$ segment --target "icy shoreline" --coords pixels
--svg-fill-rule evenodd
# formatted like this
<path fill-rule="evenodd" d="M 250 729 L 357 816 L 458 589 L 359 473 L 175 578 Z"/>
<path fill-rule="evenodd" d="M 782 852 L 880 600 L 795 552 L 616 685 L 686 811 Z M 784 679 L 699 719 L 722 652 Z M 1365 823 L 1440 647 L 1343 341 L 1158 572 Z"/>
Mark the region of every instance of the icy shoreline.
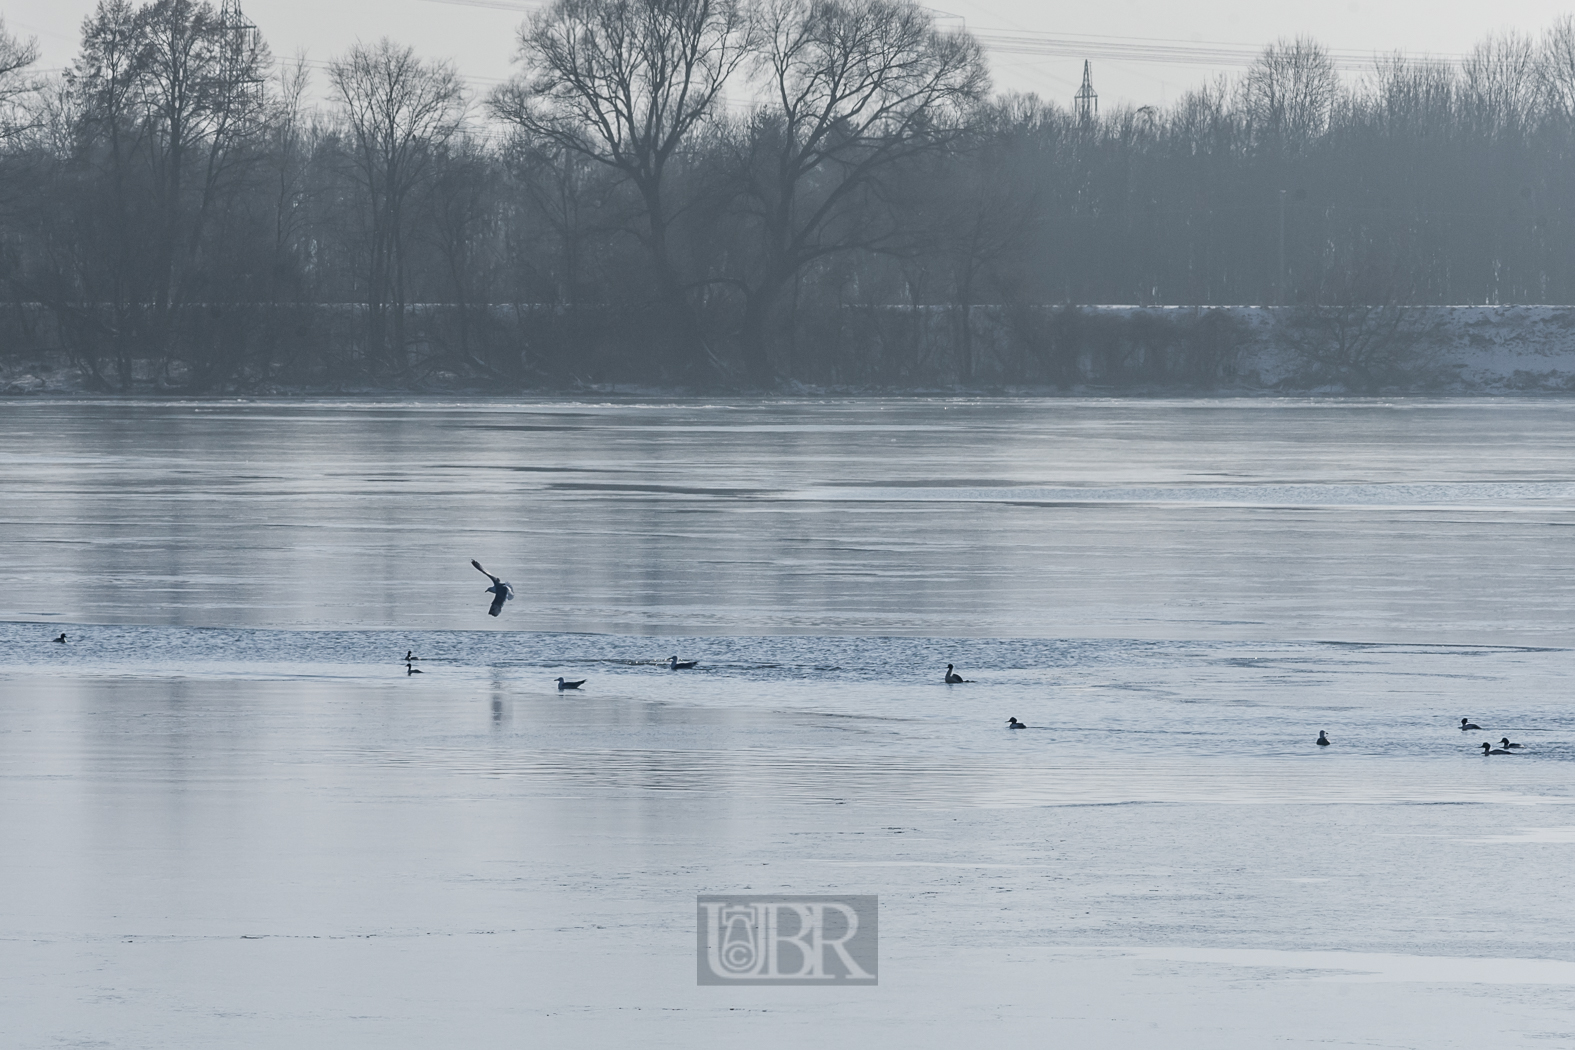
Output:
<path fill-rule="evenodd" d="M 1367 308 L 1235 306 L 1096 306 L 1032 308 L 1027 314 L 996 306 L 973 307 L 964 314 L 947 306 L 865 308 L 863 330 L 851 322 L 849 338 L 859 345 L 911 341 L 928 357 L 942 362 L 957 354 L 958 331 L 968 328 L 974 363 L 971 380 L 826 384 L 784 379 L 768 393 L 783 397 L 924 396 L 986 393 L 1030 397 L 1211 395 L 1224 397 L 1380 395 L 1483 396 L 1575 394 L 1575 309 L 1567 305 L 1386 307 L 1358 317 Z M 642 398 L 751 393 L 718 377 L 706 387 L 537 377 L 528 384 L 468 373 L 450 363 L 425 366 L 406 382 L 349 378 L 314 383 L 260 378 L 229 380 L 201 393 L 250 396 L 367 398 L 434 395 L 462 398 L 554 395 Z M 196 394 L 167 379 L 142 378 L 124 395 L 103 388 L 59 350 L 13 348 L 0 357 L 0 397 L 145 397 Z M 1189 351 L 1202 320 L 1224 322 L 1208 338 L 1218 373 L 1211 379 L 1182 379 L 1169 358 Z M 1064 359 L 1062 383 L 1015 380 L 1002 363 L 1023 356 L 1023 340 Z M 1346 359 L 1354 352 L 1372 372 L 1353 373 Z M 1121 379 L 1107 379 L 1111 360 L 1120 360 Z M 1035 318 L 1037 336 L 1024 328 L 1026 315 Z M 1144 378 L 1156 368 L 1171 378 Z"/>

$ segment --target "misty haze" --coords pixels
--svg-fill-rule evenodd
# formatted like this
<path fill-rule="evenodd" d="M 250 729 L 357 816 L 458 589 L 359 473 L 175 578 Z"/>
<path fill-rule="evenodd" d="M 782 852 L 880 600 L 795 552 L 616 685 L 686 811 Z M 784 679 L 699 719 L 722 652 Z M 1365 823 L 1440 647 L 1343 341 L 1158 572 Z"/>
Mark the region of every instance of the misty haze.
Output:
<path fill-rule="evenodd" d="M 508 76 L 478 75 L 372 3 L 362 38 L 329 53 L 263 32 L 285 3 L 102 0 L 64 37 L 55 11 L 0 2 L 0 1045 L 152 1048 L 1000 1046 L 1252 1050 L 1268 1046 L 1574 1047 L 1575 562 L 1575 16 L 1496 28 L 1458 54 L 1328 44 L 1291 26 L 1263 43 L 1161 38 L 1132 16 L 1058 34 L 890 0 L 420 0 L 511 33 Z M 1150 104 L 1128 98 L 1135 75 L 1172 78 Z M 1065 91 L 1021 90 L 1035 63 Z"/>

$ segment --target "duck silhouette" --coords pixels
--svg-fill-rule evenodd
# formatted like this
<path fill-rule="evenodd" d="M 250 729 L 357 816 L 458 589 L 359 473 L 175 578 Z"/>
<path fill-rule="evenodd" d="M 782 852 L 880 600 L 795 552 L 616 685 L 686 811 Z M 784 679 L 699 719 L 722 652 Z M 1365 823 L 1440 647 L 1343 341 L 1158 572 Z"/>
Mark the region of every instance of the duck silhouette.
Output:
<path fill-rule="evenodd" d="M 59 636 L 53 639 L 53 643 L 67 644 L 67 636 L 63 631 Z"/>
<path fill-rule="evenodd" d="M 1320 731 L 1316 743 L 1319 746 L 1330 746 L 1331 742 L 1326 735 L 1326 731 Z"/>
<path fill-rule="evenodd" d="M 471 564 L 490 579 L 493 585 L 487 589 L 487 593 L 492 593 L 494 596 L 487 614 L 494 617 L 499 616 L 505 602 L 513 599 L 514 593 L 511 585 L 503 581 L 497 576 L 487 572 L 478 561 L 473 559 Z"/>
<path fill-rule="evenodd" d="M 1461 731 L 1480 730 L 1481 727 L 1471 722 L 1466 718 L 1461 718 Z"/>
<path fill-rule="evenodd" d="M 946 673 L 944 679 L 945 684 L 962 684 L 972 681 L 964 679 L 961 675 L 954 672 L 954 668 L 952 664 L 947 664 Z"/>
<path fill-rule="evenodd" d="M 1512 743 L 1507 737 L 1501 738 L 1500 744 L 1503 748 L 1510 749 L 1518 749 L 1523 747 L 1523 745 L 1518 743 Z"/>
<path fill-rule="evenodd" d="M 1480 745 L 1484 755 L 1513 755 L 1512 751 L 1500 748 L 1492 748 L 1489 743 L 1484 742 Z"/>
<path fill-rule="evenodd" d="M 671 655 L 668 661 L 668 670 L 681 670 L 692 669 L 696 667 L 698 660 L 680 661 L 676 655 Z"/>
<path fill-rule="evenodd" d="M 1011 716 L 1006 726 L 1010 729 L 1023 729 L 1028 728 L 1025 723 L 1018 721 L 1015 716 Z"/>
<path fill-rule="evenodd" d="M 558 691 L 575 690 L 579 688 L 584 684 L 586 680 L 571 681 L 567 681 L 562 677 L 558 677 L 556 681 Z"/>
<path fill-rule="evenodd" d="M 415 668 L 412 665 L 406 664 L 407 676 L 411 675 L 424 673 L 421 669 Z"/>
<path fill-rule="evenodd" d="M 421 658 L 414 655 L 412 650 L 407 650 L 407 654 L 404 659 L 407 664 L 414 661 L 419 661 Z"/>

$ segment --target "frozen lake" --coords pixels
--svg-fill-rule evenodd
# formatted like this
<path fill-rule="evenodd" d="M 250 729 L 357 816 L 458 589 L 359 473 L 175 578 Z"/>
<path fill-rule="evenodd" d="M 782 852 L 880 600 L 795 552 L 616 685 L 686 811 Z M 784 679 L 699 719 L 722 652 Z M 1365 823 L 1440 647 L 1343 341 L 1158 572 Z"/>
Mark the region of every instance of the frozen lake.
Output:
<path fill-rule="evenodd" d="M 1575 404 L 1530 401 L 1348 402 L 902 400 L 699 404 L 0 403 L 0 901 L 0 1044 L 23 1047 L 799 1046 L 806 1042 L 952 1048 L 987 1030 L 1005 1047 L 1575 1046 L 1575 618 Z M 873 989 L 695 987 L 694 895 L 745 891 L 880 894 L 882 982 Z M 514 583 L 519 596 L 493 621 L 472 556 Z M 1483 757 L 1470 747 L 1506 735 L 1527 744 L 1521 755 Z M 658 666 L 672 652 L 703 661 L 690 673 Z M 556 676 L 589 679 L 583 695 L 556 693 Z M 947 662 L 976 682 L 941 685 Z"/>

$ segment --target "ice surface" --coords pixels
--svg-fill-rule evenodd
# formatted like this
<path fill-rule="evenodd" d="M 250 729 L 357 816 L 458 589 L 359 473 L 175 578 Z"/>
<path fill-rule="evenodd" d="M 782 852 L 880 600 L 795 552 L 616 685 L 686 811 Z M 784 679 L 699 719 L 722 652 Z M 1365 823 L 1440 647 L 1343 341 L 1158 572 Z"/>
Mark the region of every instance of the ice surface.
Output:
<path fill-rule="evenodd" d="M 0 650 L 0 1045 L 153 1047 L 960 1046 L 988 1037 L 1002 1047 L 1575 1046 L 1575 916 L 1567 874 L 1575 864 L 1575 652 L 1570 649 L 1568 410 L 1556 405 L 1078 404 L 841 403 L 823 406 L 0 406 L 6 448 Z M 876 989 L 695 988 L 696 892 L 879 893 L 883 971 Z M 520 596 L 494 625 L 470 556 L 512 565 Z M 1058 491 L 1049 504 L 903 498 L 895 490 Z M 1483 758 L 1473 746 L 1509 735 L 1525 753 Z M 582 695 L 556 693 L 556 676 L 588 679 Z M 676 674 L 659 665 L 673 652 L 702 665 Z M 976 683 L 943 686 L 946 662 Z M 1104 496 L 1061 507 L 1067 488 Z"/>
<path fill-rule="evenodd" d="M 473 630 L 485 582 L 467 563 L 473 556 L 514 584 L 519 597 L 489 629 L 645 633 L 1292 639 L 1575 645 L 1569 613 L 1575 582 L 1568 530 L 1575 525 L 1575 402 L 1011 401 L 932 400 L 618 405 L 9 402 L 0 407 L 6 501 L 0 505 L 0 619 L 228 626 Z"/>

